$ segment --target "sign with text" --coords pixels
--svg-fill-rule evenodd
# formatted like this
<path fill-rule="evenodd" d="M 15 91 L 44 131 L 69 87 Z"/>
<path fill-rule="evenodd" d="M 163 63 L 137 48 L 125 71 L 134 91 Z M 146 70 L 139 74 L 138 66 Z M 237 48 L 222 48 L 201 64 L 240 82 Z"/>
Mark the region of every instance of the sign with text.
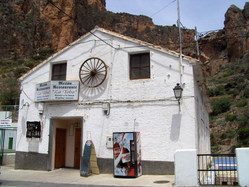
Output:
<path fill-rule="evenodd" d="M 48 81 L 50 82 L 41 83 L 36 85 L 36 89 L 35 100 L 36 102 L 53 101 L 71 101 L 78 100 L 79 92 L 79 81 Z"/>
<path fill-rule="evenodd" d="M 27 125 L 26 138 L 40 138 L 41 136 L 41 125 L 40 121 L 36 121 L 30 122 L 32 121 L 27 121 Z"/>
<path fill-rule="evenodd" d="M 12 112 L 8 111 L 1 111 L 0 114 L 0 127 L 12 127 Z"/>

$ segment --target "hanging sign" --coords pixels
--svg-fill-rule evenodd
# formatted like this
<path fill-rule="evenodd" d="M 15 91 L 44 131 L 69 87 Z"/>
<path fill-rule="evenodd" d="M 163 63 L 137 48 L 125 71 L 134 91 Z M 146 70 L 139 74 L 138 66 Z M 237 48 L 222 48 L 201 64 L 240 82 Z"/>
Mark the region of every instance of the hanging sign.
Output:
<path fill-rule="evenodd" d="M 69 101 L 78 100 L 79 90 L 79 81 L 48 81 L 50 82 L 40 83 L 36 85 L 35 100 L 36 102 L 53 101 Z"/>

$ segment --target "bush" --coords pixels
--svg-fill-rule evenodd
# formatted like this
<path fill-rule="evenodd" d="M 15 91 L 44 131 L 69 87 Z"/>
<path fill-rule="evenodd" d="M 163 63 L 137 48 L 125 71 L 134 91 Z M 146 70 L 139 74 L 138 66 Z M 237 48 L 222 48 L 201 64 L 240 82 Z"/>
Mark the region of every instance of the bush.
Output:
<path fill-rule="evenodd" d="M 225 91 L 224 88 L 225 87 L 220 85 L 215 88 L 212 88 L 208 89 L 208 95 L 211 97 L 222 95 L 224 95 Z"/>
<path fill-rule="evenodd" d="M 249 125 L 249 120 L 247 116 L 246 115 L 242 115 L 238 117 L 238 125 L 239 123 L 240 127 L 244 127 L 248 125 Z"/>
<path fill-rule="evenodd" d="M 248 138 L 249 136 L 249 127 L 244 127 L 246 128 L 240 128 L 238 131 L 238 135 L 240 140 L 244 140 Z"/>
<path fill-rule="evenodd" d="M 233 121 L 237 119 L 237 118 L 236 114 L 227 114 L 225 117 L 226 121 Z"/>
<path fill-rule="evenodd" d="M 249 98 L 249 88 L 246 88 L 244 91 L 243 97 L 244 96 L 245 98 Z"/>
<path fill-rule="evenodd" d="M 231 98 L 221 98 L 216 100 L 215 100 L 211 103 L 213 111 L 211 114 L 215 116 L 221 113 L 222 113 L 226 112 L 230 110 L 230 107 L 232 102 Z"/>
<path fill-rule="evenodd" d="M 239 107 L 245 107 L 247 104 L 247 99 L 241 99 L 237 102 L 236 106 Z"/>
<path fill-rule="evenodd" d="M 34 53 L 36 54 L 33 54 L 32 59 L 37 60 L 44 60 L 50 56 L 54 53 L 54 50 L 49 48 L 43 48 L 38 50 Z"/>
<path fill-rule="evenodd" d="M 19 95 L 19 88 L 18 81 L 16 79 L 9 78 L 2 80 L 0 83 L 1 88 L 0 97 L 0 101 L 1 105 L 16 105 L 18 103 Z"/>

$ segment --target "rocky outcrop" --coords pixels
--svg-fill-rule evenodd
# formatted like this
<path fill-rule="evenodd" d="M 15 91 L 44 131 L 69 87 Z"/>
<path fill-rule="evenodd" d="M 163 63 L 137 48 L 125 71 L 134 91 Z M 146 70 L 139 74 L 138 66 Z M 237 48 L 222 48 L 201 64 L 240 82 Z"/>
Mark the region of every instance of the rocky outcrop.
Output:
<path fill-rule="evenodd" d="M 243 10 L 240 9 L 234 5 L 230 6 L 225 15 L 224 27 L 222 30 L 208 34 L 201 39 L 200 40 L 200 46 L 202 53 L 203 61 L 206 65 L 206 72 L 212 75 L 216 73 L 219 69 L 221 67 L 227 64 L 227 63 L 231 63 L 242 57 L 249 52 L 249 3 L 246 3 Z"/>
<path fill-rule="evenodd" d="M 224 26 L 225 24 L 225 34 L 227 43 L 228 57 L 231 59 L 235 58 L 239 58 L 244 54 L 249 52 L 249 42 L 248 37 L 249 37 L 248 33 L 249 19 L 248 13 L 249 11 L 249 3 L 246 3 L 244 9 L 245 10 L 242 10 L 237 7 L 233 5 L 229 8 L 227 12 L 226 11 Z"/>
<path fill-rule="evenodd" d="M 42 49 L 53 49 L 54 51 L 58 51 L 85 33 L 88 32 L 97 25 L 116 32 L 146 41 L 157 45 L 161 45 L 172 50 L 178 50 L 179 43 L 178 30 L 176 26 L 168 27 L 158 26 L 154 25 L 151 18 L 144 16 L 136 16 L 124 13 L 115 14 L 106 10 L 105 5 L 105 0 L 74 0 L 70 1 L 64 0 L 46 0 L 42 1 L 38 0 L 15 0 L 9 1 L 5 0 L 3 4 L 0 8 L 0 33 L 3 37 L 4 41 L 0 45 L 1 58 L 10 58 L 31 55 Z M 194 30 L 183 30 L 183 43 L 187 45 L 183 46 L 186 52 L 187 52 L 188 44 L 194 41 Z"/>
<path fill-rule="evenodd" d="M 179 45 L 178 27 L 174 26 L 160 26 L 154 25 L 151 18 L 144 16 L 136 16 L 125 13 L 113 13 L 106 10 L 106 4 L 105 0 L 46 0 L 42 1 L 38 0 L 14 0 L 10 1 L 4 0 L 0 7 L 0 36 L 4 39 L 0 43 L 0 58 L 18 58 L 33 55 L 44 49 L 50 49 L 54 51 L 58 51 L 67 45 L 95 27 L 97 25 L 104 28 L 129 36 L 149 42 L 173 50 L 178 51 Z M 224 29 L 217 32 L 213 32 L 206 35 L 199 40 L 201 54 L 200 59 L 205 64 L 204 68 L 207 74 L 214 74 L 224 65 L 248 53 L 249 47 L 248 35 L 249 19 L 249 3 L 246 3 L 243 10 L 233 5 L 228 10 L 225 16 Z M 184 54 L 196 57 L 196 46 L 194 38 L 194 30 L 182 29 L 183 35 L 183 50 Z"/>

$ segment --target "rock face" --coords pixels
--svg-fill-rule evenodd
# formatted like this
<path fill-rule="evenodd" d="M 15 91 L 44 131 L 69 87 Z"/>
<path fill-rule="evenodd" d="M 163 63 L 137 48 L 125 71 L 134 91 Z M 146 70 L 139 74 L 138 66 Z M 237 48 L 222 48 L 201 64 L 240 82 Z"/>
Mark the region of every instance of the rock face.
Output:
<path fill-rule="evenodd" d="M 248 31 L 249 17 L 249 3 L 246 3 L 244 9 L 245 10 L 242 10 L 237 7 L 233 5 L 229 8 L 225 16 L 225 23 L 224 21 L 225 27 L 225 33 L 227 41 L 227 47 L 229 58 L 240 58 L 242 54 L 248 53 L 249 49 Z"/>
<path fill-rule="evenodd" d="M 206 71 L 211 74 L 216 73 L 219 68 L 227 63 L 231 62 L 242 57 L 249 52 L 249 37 L 248 33 L 249 27 L 249 4 L 248 1 L 245 5 L 243 11 L 234 5 L 230 6 L 225 15 L 224 27 L 221 31 L 211 33 L 207 35 L 200 40 L 200 44 L 203 57 L 205 57 L 204 61 L 206 62 Z"/>
<path fill-rule="evenodd" d="M 0 7 L 0 34 L 4 40 L 0 44 L 0 52 L 1 58 L 10 58 L 31 55 L 42 49 L 47 48 L 57 51 L 61 49 L 85 33 L 88 32 L 97 25 L 116 32 L 169 48 L 169 49 L 176 50 L 178 49 L 178 30 L 176 26 L 168 27 L 158 26 L 154 25 L 151 18 L 144 16 L 136 16 L 124 13 L 119 14 L 115 14 L 106 10 L 105 5 L 106 5 L 105 0 L 46 0 L 42 1 L 38 0 L 14 0 L 10 1 L 4 0 L 3 6 Z M 183 30 L 183 43 L 186 44 L 192 43 L 194 39 L 194 30 Z M 186 50 L 187 46 L 183 46 Z"/>
<path fill-rule="evenodd" d="M 25 57 L 35 54 L 44 49 L 50 49 L 54 51 L 58 51 L 67 45 L 95 27 L 96 25 L 116 32 L 162 46 L 169 49 L 178 51 L 179 43 L 178 28 L 175 26 L 160 26 L 154 25 L 151 18 L 144 16 L 136 16 L 124 13 L 113 13 L 106 10 L 106 4 L 105 0 L 42 0 L 3 0 L 0 9 L 0 35 L 2 39 L 0 43 L 0 58 L 5 59 Z M 239 58 L 249 50 L 248 32 L 249 24 L 249 3 L 246 3 L 243 10 L 233 5 L 228 10 L 225 16 L 224 29 L 206 35 L 199 40 L 201 54 L 200 59 L 205 65 L 205 71 L 209 74 L 215 74 L 219 68 L 235 59 Z M 183 29 L 183 53 L 196 58 L 196 47 L 194 37 L 194 30 Z"/>

